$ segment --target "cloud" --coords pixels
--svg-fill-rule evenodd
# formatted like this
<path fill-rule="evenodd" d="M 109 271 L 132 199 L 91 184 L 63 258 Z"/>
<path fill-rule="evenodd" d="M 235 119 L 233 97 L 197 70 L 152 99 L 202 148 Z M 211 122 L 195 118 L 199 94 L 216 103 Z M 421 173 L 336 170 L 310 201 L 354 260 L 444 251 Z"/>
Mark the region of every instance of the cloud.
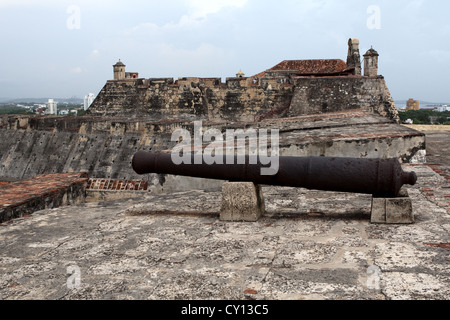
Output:
<path fill-rule="evenodd" d="M 77 74 L 79 74 L 83 72 L 84 71 L 83 68 L 82 68 L 78 66 L 79 67 L 74 67 L 70 69 L 70 73 Z"/>
<path fill-rule="evenodd" d="M 90 54 L 90 58 L 95 58 L 99 57 L 100 53 L 101 52 L 97 49 L 93 49 L 95 50 L 92 50 Z"/>
<path fill-rule="evenodd" d="M 30 5 L 34 5 L 38 3 L 37 2 L 32 0 L 0 0 L 0 8 L 4 8 L 16 6 Z"/>
<path fill-rule="evenodd" d="M 217 13 L 226 7 L 232 7 L 241 8 L 245 6 L 248 0 L 217 0 L 213 1 L 209 0 L 188 0 L 187 4 L 190 8 L 190 12 L 188 16 L 190 18 L 196 20 L 200 18 L 205 19 L 208 15 Z"/>
<path fill-rule="evenodd" d="M 406 5 L 407 8 L 410 9 L 417 10 L 421 9 L 424 4 L 424 0 L 415 0 L 413 1 L 409 1 Z"/>
<path fill-rule="evenodd" d="M 160 70 L 164 70 L 165 73 L 172 74 L 176 77 L 183 76 L 205 76 L 203 77 L 215 76 L 221 72 L 229 60 L 234 58 L 234 54 L 233 51 L 217 47 L 210 44 L 204 43 L 193 49 L 184 49 L 178 48 L 170 44 L 164 43 L 155 46 L 155 58 L 160 62 L 161 66 Z M 232 71 L 229 75 L 233 75 Z M 238 71 L 233 70 L 234 73 Z"/>
<path fill-rule="evenodd" d="M 79 6 L 84 5 L 92 7 L 94 6 L 101 7 L 105 5 L 112 5 L 110 4 L 118 1 L 102 0 L 98 0 L 94 1 L 88 0 L 79 0 L 75 1 L 71 0 L 15 0 L 0 0 L 0 8 L 16 7 L 20 6 L 21 7 L 29 7 L 36 6 L 40 7 L 51 6 L 68 6 L 75 5 Z"/>
<path fill-rule="evenodd" d="M 207 0 L 187 0 L 187 4 L 189 8 L 189 11 L 187 15 L 182 16 L 178 24 L 177 25 L 181 27 L 188 26 L 197 26 L 201 24 L 210 15 L 219 13 L 223 9 L 228 7 L 241 8 L 247 4 L 248 0 L 213 0 L 215 1 Z"/>
<path fill-rule="evenodd" d="M 437 49 L 433 49 L 433 50 L 428 51 L 421 54 L 423 56 L 428 58 L 435 62 L 440 63 L 444 63 L 450 60 L 450 51 L 446 50 Z"/>
<path fill-rule="evenodd" d="M 70 5 L 69 1 L 42 0 L 36 1 L 38 0 L 0 0 L 0 8 L 19 7 L 23 8 L 30 7 L 37 7 L 62 6 L 66 6 Z"/>
<path fill-rule="evenodd" d="M 243 8 L 249 0 L 185 0 L 184 2 L 187 7 L 187 13 L 181 16 L 178 22 L 172 22 L 159 26 L 154 23 L 142 23 L 125 32 L 128 34 L 135 32 L 146 32 L 154 35 L 159 34 L 159 36 L 162 32 L 184 28 L 191 28 L 200 27 L 210 15 L 219 13 L 223 9 L 228 7 L 235 8 Z"/>
<path fill-rule="evenodd" d="M 154 23 L 146 22 L 147 23 L 142 23 L 132 28 L 125 31 L 124 33 L 126 36 L 141 35 L 139 34 L 148 35 L 154 35 L 152 36 L 158 35 L 162 35 L 163 30 L 168 29 L 174 25 L 168 24 L 167 24 L 161 27 Z"/>

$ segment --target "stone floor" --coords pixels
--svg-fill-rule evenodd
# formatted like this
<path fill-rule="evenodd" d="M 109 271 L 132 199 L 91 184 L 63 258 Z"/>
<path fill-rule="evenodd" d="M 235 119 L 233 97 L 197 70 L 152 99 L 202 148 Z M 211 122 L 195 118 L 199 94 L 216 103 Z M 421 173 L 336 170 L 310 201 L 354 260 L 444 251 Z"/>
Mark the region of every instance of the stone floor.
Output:
<path fill-rule="evenodd" d="M 415 170 L 420 180 L 417 185 L 408 189 L 413 202 L 416 223 L 412 225 L 374 225 L 369 223 L 371 197 L 364 195 L 319 192 L 300 189 L 264 187 L 267 214 L 258 223 L 226 223 L 218 220 L 221 194 L 196 191 L 135 199 L 86 204 L 40 211 L 27 218 L 18 219 L 0 225 L 0 299 L 194 299 L 205 300 L 268 299 L 275 300 L 306 299 L 369 299 L 373 300 L 396 299 L 448 299 L 450 295 L 450 241 L 449 180 L 440 174 L 438 169 L 425 165 L 405 166 L 405 170 Z"/>
<path fill-rule="evenodd" d="M 430 163 L 436 163 L 444 165 L 450 168 L 450 130 L 440 131 L 426 132 L 427 146 L 427 161 Z M 450 127 L 449 125 L 444 127 Z"/>

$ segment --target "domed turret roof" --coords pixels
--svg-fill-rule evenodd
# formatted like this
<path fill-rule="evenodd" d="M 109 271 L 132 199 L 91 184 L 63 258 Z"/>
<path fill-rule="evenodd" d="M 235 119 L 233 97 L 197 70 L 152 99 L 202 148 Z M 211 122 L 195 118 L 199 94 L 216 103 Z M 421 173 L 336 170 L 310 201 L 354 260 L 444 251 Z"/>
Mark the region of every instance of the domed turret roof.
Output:
<path fill-rule="evenodd" d="M 366 53 L 364 56 L 379 56 L 378 52 L 374 49 L 371 47 Z"/>
<path fill-rule="evenodd" d="M 236 75 L 238 77 L 244 77 L 245 75 L 242 71 L 241 69 Z"/>

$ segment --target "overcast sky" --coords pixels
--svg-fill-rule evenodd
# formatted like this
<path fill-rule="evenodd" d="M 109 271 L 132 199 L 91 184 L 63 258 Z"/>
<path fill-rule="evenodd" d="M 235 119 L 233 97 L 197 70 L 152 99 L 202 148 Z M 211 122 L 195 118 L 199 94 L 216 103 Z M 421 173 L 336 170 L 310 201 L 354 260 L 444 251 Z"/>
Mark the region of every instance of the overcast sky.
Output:
<path fill-rule="evenodd" d="M 126 0 L 73 1 L 57 0 L 0 0 L 0 98 L 29 98 L 34 97 L 55 98 L 76 96 L 80 98 L 91 92 L 97 95 L 107 80 L 113 77 L 112 65 L 120 59 L 127 65 L 127 71 L 139 72 L 141 77 L 232 77 L 241 69 L 248 76 L 259 73 L 286 59 L 346 59 L 348 38 L 360 38 L 361 56 L 372 46 L 380 53 L 379 68 L 395 100 L 412 98 L 434 102 L 450 102 L 450 0 L 369 0 L 167 0 L 163 1 Z"/>

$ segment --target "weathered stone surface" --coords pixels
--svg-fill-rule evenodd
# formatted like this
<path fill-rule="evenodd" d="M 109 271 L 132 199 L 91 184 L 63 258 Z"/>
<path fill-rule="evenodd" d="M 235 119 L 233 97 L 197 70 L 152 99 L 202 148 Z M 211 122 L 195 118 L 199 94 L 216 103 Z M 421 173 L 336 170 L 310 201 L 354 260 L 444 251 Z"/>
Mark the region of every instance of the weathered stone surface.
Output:
<path fill-rule="evenodd" d="M 372 200 L 371 218 L 371 222 L 374 223 L 386 223 L 386 199 L 384 198 L 380 198 L 374 197 Z"/>
<path fill-rule="evenodd" d="M 412 206 L 412 202 L 408 194 L 407 190 L 403 188 L 397 198 L 392 198 L 374 197 L 372 201 L 371 223 L 375 223 L 398 224 L 407 224 L 414 223 L 414 215 Z"/>
<path fill-rule="evenodd" d="M 226 84 L 221 83 L 221 79 L 182 78 L 174 83 L 173 79 L 142 79 L 115 81 L 108 81 L 87 112 L 92 115 L 111 116 L 148 117 L 158 120 L 165 119 L 182 119 L 186 120 L 197 119 L 209 120 L 246 121 L 254 122 L 257 117 L 262 116 L 273 109 L 285 105 L 289 106 L 293 91 L 291 86 L 283 85 L 276 79 L 267 79 L 257 86 L 249 85 L 245 79 L 235 78 L 228 79 Z"/>
<path fill-rule="evenodd" d="M 401 198 L 387 199 L 386 202 L 386 223 L 391 224 L 405 224 L 414 223 L 414 217 L 411 198 L 407 197 L 399 197 Z"/>
<path fill-rule="evenodd" d="M 265 215 L 257 223 L 220 222 L 221 193 L 197 191 L 159 195 L 149 195 L 144 199 L 136 199 L 84 204 L 40 211 L 27 218 L 16 219 L 12 223 L 0 225 L 0 299 L 217 299 L 221 300 L 244 299 L 371 299 L 375 300 L 392 299 L 448 299 L 450 292 L 449 256 L 448 251 L 450 225 L 449 206 L 442 203 L 448 193 L 449 181 L 429 166 L 425 165 L 404 166 L 404 169 L 417 171 L 419 184 L 408 189 L 414 208 L 417 223 L 409 225 L 382 225 L 370 223 L 371 197 L 365 195 L 311 191 L 300 189 L 262 187 L 267 206 Z M 74 287 L 74 275 L 71 267 L 77 267 L 80 275 L 79 287 Z"/>
<path fill-rule="evenodd" d="M 336 76 L 332 77 L 301 77 L 289 80 L 274 78 L 263 79 L 256 85 L 249 85 L 247 79 L 240 79 L 228 80 L 226 84 L 208 81 L 211 79 L 191 78 L 181 79 L 175 85 L 172 78 L 162 82 L 154 79 L 131 79 L 119 81 L 108 81 L 88 111 L 90 115 L 113 116 L 150 117 L 154 119 L 200 119 L 212 121 L 243 121 L 252 122 L 258 119 L 284 117 L 288 114 L 294 116 L 335 112 L 352 109 L 372 108 L 379 114 L 392 120 L 399 121 L 398 114 L 391 96 L 383 77 L 361 77 Z"/>
<path fill-rule="evenodd" d="M 106 191 L 90 190 L 86 190 L 86 202 L 98 202 L 115 200 L 124 199 L 137 198 L 141 198 L 147 195 L 149 193 L 146 191 Z"/>
<path fill-rule="evenodd" d="M 222 202 L 220 216 L 220 220 L 225 221 L 230 221 L 257 222 L 264 213 L 265 209 L 264 199 L 261 187 L 251 182 L 225 182 L 222 187 Z"/>
<path fill-rule="evenodd" d="M 306 77 L 297 79 L 296 85 L 290 109 L 290 115 L 293 116 L 333 112 L 363 108 L 372 108 L 379 114 L 387 118 L 399 121 L 398 114 L 391 96 L 383 77 L 365 78 L 367 77 L 335 77 L 313 78 Z"/>

